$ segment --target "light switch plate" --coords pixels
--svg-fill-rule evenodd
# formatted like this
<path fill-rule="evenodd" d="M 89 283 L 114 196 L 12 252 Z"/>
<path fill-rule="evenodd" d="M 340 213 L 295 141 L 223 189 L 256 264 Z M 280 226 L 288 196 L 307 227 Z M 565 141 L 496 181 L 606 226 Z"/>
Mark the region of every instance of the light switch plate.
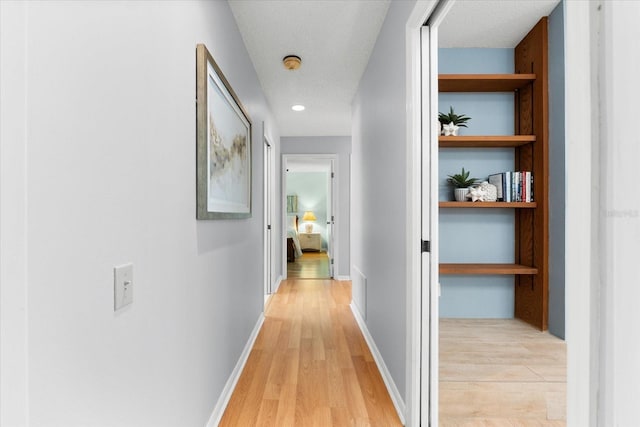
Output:
<path fill-rule="evenodd" d="M 114 267 L 114 312 L 133 302 L 133 264 L 129 263 Z"/>

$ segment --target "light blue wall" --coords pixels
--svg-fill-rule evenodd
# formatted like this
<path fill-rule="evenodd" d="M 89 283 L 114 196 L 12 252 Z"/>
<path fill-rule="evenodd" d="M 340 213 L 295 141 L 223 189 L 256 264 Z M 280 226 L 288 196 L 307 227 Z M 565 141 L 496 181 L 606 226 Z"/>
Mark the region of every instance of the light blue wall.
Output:
<path fill-rule="evenodd" d="M 323 250 L 327 248 L 327 237 L 326 233 L 328 190 L 329 174 L 326 172 L 287 172 L 286 181 L 287 195 L 298 195 L 298 214 L 301 226 L 303 223 L 302 218 L 305 211 L 312 211 L 317 219 L 314 224 L 313 231 L 321 234 Z M 305 230 L 302 226 L 299 231 Z"/>
<path fill-rule="evenodd" d="M 440 262 L 463 262 L 514 263 L 514 213 L 512 209 L 462 209 L 440 209 Z M 447 276 L 440 276 L 442 291 L 440 302 L 440 316 L 445 317 L 497 318 L 513 318 L 514 300 L 514 281 L 512 276 Z M 452 105 L 456 113 L 471 116 L 467 128 L 462 128 L 461 135 L 494 135 L 514 133 L 514 104 L 513 95 L 509 93 L 440 93 L 439 98 L 439 112 L 447 112 Z M 440 149 L 439 186 L 439 200 L 453 200 L 453 191 L 446 181 L 447 176 L 459 172 L 462 167 L 470 171 L 473 177 L 486 181 L 489 174 L 512 170 L 514 166 L 514 149 L 456 149 Z M 512 73 L 514 69 L 513 49 L 439 49 L 439 73 Z"/>
<path fill-rule="evenodd" d="M 562 1 L 555 9 L 549 17 L 549 165 L 550 173 L 549 202 L 550 206 L 549 217 L 550 230 L 549 237 L 549 331 L 556 336 L 564 338 L 565 334 L 565 184 L 565 137 L 564 114 L 565 110 L 564 59 L 564 5 Z"/>

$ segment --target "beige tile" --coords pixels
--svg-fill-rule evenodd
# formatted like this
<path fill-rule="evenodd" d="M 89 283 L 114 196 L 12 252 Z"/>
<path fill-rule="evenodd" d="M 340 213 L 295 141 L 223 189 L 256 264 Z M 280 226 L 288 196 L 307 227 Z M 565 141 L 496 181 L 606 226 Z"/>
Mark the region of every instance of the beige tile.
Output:
<path fill-rule="evenodd" d="M 439 369 L 440 381 L 478 381 L 496 381 L 519 382 L 527 382 L 540 381 L 541 377 L 525 366 L 500 365 L 478 364 L 449 364 L 441 363 Z"/>
<path fill-rule="evenodd" d="M 517 320 L 487 319 L 441 319 L 440 330 L 440 426 L 513 426 L 517 427 L 542 426 L 565 426 L 566 410 L 566 346 L 565 342 L 547 333 L 541 332 Z"/>

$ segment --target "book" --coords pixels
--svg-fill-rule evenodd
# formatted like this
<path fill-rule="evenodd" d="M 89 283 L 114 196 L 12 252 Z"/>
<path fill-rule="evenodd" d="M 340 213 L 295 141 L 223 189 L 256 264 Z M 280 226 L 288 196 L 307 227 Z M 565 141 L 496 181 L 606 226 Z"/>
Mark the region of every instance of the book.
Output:
<path fill-rule="evenodd" d="M 531 171 L 506 171 L 501 173 L 492 174 L 488 176 L 488 182 L 497 187 L 497 201 L 510 202 L 534 202 L 533 192 L 534 194 L 533 175 Z"/>
<path fill-rule="evenodd" d="M 497 201 L 504 201 L 504 183 L 505 173 L 499 173 L 493 174 L 488 176 L 488 182 L 493 185 L 497 187 Z"/>

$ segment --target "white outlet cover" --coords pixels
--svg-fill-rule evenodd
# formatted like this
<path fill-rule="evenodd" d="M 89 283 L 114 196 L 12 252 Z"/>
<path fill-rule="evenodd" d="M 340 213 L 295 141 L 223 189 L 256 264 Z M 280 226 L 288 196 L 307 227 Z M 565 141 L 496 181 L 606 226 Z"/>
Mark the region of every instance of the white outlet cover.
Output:
<path fill-rule="evenodd" d="M 114 312 L 132 303 L 133 301 L 133 264 L 129 263 L 114 267 Z"/>

